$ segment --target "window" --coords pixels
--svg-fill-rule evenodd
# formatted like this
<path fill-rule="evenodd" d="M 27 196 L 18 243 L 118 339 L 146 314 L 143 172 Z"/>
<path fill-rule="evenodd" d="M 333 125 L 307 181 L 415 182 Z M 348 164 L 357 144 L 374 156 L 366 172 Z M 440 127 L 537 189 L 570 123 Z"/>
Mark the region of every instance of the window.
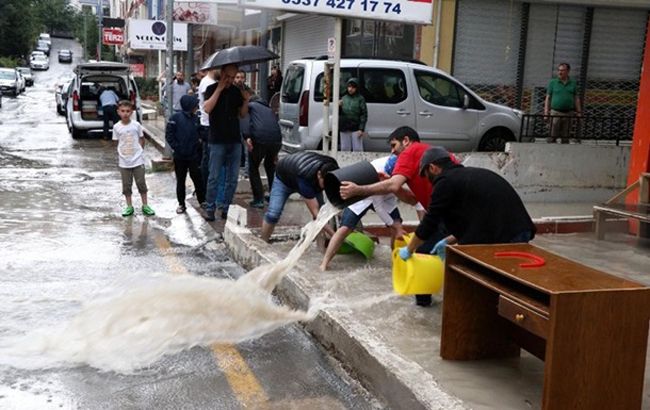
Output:
<path fill-rule="evenodd" d="M 367 103 L 372 103 L 395 104 L 405 100 L 407 96 L 406 81 L 405 76 L 403 71 L 396 69 L 385 69 L 379 68 L 375 69 L 369 68 L 365 68 L 360 71 L 361 92 Z"/>
<path fill-rule="evenodd" d="M 304 75 L 304 67 L 299 65 L 292 65 L 287 68 L 281 91 L 282 102 L 289 103 L 298 103 L 302 90 Z"/>
<path fill-rule="evenodd" d="M 463 98 L 466 92 L 456 84 L 447 78 L 429 72 L 419 71 L 415 70 L 415 76 L 420 96 L 426 101 L 432 104 L 443 106 L 462 108 L 463 104 Z"/>
<path fill-rule="evenodd" d="M 349 68 L 347 69 L 341 69 L 341 75 L 339 88 L 340 97 L 342 97 L 346 92 L 347 85 L 346 87 L 347 82 L 350 78 L 354 77 L 354 69 Z M 320 73 L 317 77 L 315 82 L 314 101 L 322 102 L 324 97 L 324 73 Z M 330 101 L 332 101 L 333 91 L 331 83 L 330 86 Z M 330 80 L 333 81 L 333 76 Z"/>

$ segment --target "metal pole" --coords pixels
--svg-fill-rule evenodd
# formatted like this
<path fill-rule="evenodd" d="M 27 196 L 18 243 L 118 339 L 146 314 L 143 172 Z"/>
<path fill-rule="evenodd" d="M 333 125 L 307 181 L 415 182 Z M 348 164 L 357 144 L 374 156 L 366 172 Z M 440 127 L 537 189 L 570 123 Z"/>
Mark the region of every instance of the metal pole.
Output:
<path fill-rule="evenodd" d="M 101 52 L 103 36 L 102 35 L 102 27 L 103 13 L 102 0 L 98 0 L 98 7 L 97 11 L 98 19 L 98 33 L 97 56 L 97 61 L 101 61 Z"/>
<path fill-rule="evenodd" d="M 332 147 L 330 155 L 335 158 L 337 158 L 338 144 L 339 120 L 339 109 L 338 111 L 340 96 L 340 66 L 342 37 L 342 18 L 336 16 L 335 23 L 335 46 L 334 65 L 333 88 L 333 98 L 332 105 L 333 103 L 332 116 L 332 142 L 331 147 Z"/>
<path fill-rule="evenodd" d="M 193 40 L 193 33 L 195 25 L 193 24 L 188 24 L 188 50 L 187 55 L 186 72 L 187 70 L 186 77 L 190 83 L 191 75 L 195 72 L 194 61 L 194 56 L 193 47 L 194 49 Z"/>
<path fill-rule="evenodd" d="M 259 86 L 259 91 L 261 96 L 265 101 L 269 102 L 272 96 L 269 94 L 267 85 L 268 71 L 268 63 L 265 62 L 260 64 L 259 78 L 258 82 Z M 265 10 L 261 10 L 260 17 L 260 46 L 267 48 L 268 40 L 268 12 Z"/>
<path fill-rule="evenodd" d="M 166 90 L 167 111 L 166 119 L 169 120 L 173 113 L 173 90 L 172 83 L 173 75 L 172 77 L 173 65 L 173 44 L 174 40 L 173 23 L 173 0 L 167 0 L 166 9 L 166 66 L 165 64 L 166 76 L 165 86 Z M 171 159 L 172 155 L 172 151 L 167 142 L 165 140 L 165 146 L 163 155 L 163 159 Z"/>
<path fill-rule="evenodd" d="M 88 18 L 87 12 L 84 12 L 84 41 L 83 56 L 86 61 L 87 59 L 88 50 L 87 35 L 87 16 Z"/>
<path fill-rule="evenodd" d="M 330 105 L 330 101 L 331 79 L 332 63 L 326 62 L 324 68 L 324 82 L 323 115 L 323 119 L 328 119 L 330 110 L 329 109 Z M 322 148 L 324 153 L 329 153 L 331 150 L 331 139 L 329 125 L 329 121 L 323 121 L 322 142 Z"/>

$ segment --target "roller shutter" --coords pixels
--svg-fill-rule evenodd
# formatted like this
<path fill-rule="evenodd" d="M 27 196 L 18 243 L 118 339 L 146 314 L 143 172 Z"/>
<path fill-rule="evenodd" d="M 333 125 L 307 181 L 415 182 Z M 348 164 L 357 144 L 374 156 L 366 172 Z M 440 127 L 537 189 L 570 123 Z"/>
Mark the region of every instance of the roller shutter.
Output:
<path fill-rule="evenodd" d="M 285 41 L 283 55 L 283 72 L 286 67 L 291 61 L 307 57 L 313 57 L 327 54 L 327 39 L 334 36 L 334 18 L 324 16 L 308 15 L 302 16 L 294 17 L 286 21 L 284 31 L 284 35 Z"/>

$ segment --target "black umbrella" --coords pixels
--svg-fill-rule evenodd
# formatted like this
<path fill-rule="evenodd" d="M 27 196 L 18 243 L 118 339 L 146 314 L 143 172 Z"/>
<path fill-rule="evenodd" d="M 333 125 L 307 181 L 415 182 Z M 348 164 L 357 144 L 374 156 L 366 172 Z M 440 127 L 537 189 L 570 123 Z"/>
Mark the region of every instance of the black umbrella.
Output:
<path fill-rule="evenodd" d="M 265 48 L 258 46 L 248 45 L 246 46 L 237 46 L 217 51 L 206 60 L 201 69 L 207 69 L 219 67 L 230 64 L 247 65 L 263 62 L 270 60 L 279 58 L 279 56 Z"/>

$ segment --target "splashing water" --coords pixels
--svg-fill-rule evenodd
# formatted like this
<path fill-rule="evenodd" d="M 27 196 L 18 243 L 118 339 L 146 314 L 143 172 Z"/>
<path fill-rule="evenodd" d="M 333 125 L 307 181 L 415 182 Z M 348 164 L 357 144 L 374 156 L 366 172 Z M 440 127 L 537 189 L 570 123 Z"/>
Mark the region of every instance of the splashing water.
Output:
<path fill-rule="evenodd" d="M 68 324 L 59 329 L 36 331 L 0 351 L 0 356 L 11 359 L 8 364 L 17 367 L 45 368 L 66 365 L 88 364 L 99 369 L 129 373 L 152 364 L 164 355 L 176 353 L 197 346 L 206 346 L 216 343 L 235 343 L 258 337 L 290 323 L 312 320 L 323 305 L 318 303 L 312 304 L 308 311 L 295 310 L 274 303 L 270 292 L 294 266 L 327 222 L 340 211 L 328 203 L 321 210 L 317 218 L 302 229 L 300 239 L 285 258 L 277 263 L 259 266 L 237 280 L 205 278 L 188 275 L 182 276 L 165 276 L 123 295 L 88 305 Z"/>

